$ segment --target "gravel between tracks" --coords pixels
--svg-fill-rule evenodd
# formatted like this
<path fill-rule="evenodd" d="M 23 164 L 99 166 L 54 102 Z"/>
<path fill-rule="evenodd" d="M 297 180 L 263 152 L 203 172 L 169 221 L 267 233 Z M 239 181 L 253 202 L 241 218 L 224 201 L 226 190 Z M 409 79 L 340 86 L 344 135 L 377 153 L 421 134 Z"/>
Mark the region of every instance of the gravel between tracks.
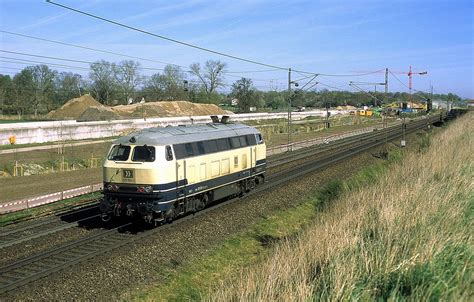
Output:
<path fill-rule="evenodd" d="M 282 208 L 286 208 L 299 203 L 314 190 L 319 186 L 333 179 L 343 179 L 348 177 L 365 165 L 375 162 L 373 157 L 365 153 L 318 172 L 313 173 L 276 189 L 253 196 L 220 208 L 205 214 L 196 219 L 192 219 L 177 225 L 171 229 L 159 231 L 153 236 L 147 238 L 143 241 L 109 253 L 46 278 L 12 293 L 8 293 L 5 299 L 10 300 L 42 301 L 59 300 L 114 300 L 126 296 L 131 290 L 159 282 L 161 277 L 155 272 L 164 266 L 171 267 L 185 264 L 205 254 L 211 249 L 225 240 L 230 236 L 246 229 L 248 225 L 262 217 Z"/>
<path fill-rule="evenodd" d="M 90 236 L 92 232 L 99 230 L 88 230 L 84 228 L 74 227 L 69 229 L 63 230 L 50 235 L 30 240 L 25 243 L 23 243 L 0 249 L 0 266 L 25 258 L 67 243 L 68 242 L 76 240 L 86 236 Z"/>

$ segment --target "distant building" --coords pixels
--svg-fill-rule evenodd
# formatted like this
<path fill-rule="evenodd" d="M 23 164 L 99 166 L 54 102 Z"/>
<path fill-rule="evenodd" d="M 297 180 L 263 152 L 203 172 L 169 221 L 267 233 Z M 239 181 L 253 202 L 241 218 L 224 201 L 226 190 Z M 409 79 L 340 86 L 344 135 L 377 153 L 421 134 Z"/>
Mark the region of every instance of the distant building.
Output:
<path fill-rule="evenodd" d="M 239 100 L 235 98 L 231 100 L 231 106 L 237 106 L 239 102 Z"/>
<path fill-rule="evenodd" d="M 474 108 L 474 100 L 471 100 L 467 101 L 467 107 L 470 108 Z"/>

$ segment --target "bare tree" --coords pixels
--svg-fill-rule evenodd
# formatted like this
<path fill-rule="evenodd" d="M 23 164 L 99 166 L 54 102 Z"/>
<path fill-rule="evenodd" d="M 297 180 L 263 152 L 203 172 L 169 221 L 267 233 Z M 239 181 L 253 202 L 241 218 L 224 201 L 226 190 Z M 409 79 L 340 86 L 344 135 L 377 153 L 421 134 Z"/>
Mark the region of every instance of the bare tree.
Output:
<path fill-rule="evenodd" d="M 115 71 L 113 65 L 109 62 L 103 60 L 90 64 L 90 75 L 91 83 L 90 88 L 93 95 L 98 101 L 104 104 L 110 105 L 113 99 L 116 94 L 117 89 L 117 85 L 115 77 Z"/>
<path fill-rule="evenodd" d="M 211 95 L 215 92 L 218 87 L 224 86 L 224 72 L 226 67 L 226 63 L 218 61 L 208 60 L 205 65 L 202 69 L 199 63 L 194 63 L 190 65 L 190 73 L 197 77 L 202 84 L 203 89 L 205 92 L 207 97 L 207 101 L 211 101 Z"/>
<path fill-rule="evenodd" d="M 139 72 L 140 67 L 140 63 L 135 61 L 130 60 L 126 60 L 114 65 L 114 75 L 116 80 L 119 85 L 119 88 L 124 98 L 125 102 L 130 98 L 134 98 L 135 92 L 138 87 L 142 82 L 142 77 Z"/>

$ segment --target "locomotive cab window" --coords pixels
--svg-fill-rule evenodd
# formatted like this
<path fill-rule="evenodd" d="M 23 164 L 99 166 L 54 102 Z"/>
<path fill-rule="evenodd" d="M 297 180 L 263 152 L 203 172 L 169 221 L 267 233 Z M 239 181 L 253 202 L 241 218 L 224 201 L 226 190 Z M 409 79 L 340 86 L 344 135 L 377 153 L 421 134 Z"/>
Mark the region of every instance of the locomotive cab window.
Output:
<path fill-rule="evenodd" d="M 139 162 L 153 162 L 155 159 L 155 147 L 145 145 L 143 146 L 135 146 L 133 154 L 132 161 Z"/>
<path fill-rule="evenodd" d="M 115 145 L 110 152 L 108 158 L 108 160 L 119 161 L 127 161 L 130 153 L 130 146 Z"/>
<path fill-rule="evenodd" d="M 256 137 L 257 135 L 257 143 L 259 144 L 263 144 L 264 142 L 263 138 L 261 134 L 257 134 Z"/>

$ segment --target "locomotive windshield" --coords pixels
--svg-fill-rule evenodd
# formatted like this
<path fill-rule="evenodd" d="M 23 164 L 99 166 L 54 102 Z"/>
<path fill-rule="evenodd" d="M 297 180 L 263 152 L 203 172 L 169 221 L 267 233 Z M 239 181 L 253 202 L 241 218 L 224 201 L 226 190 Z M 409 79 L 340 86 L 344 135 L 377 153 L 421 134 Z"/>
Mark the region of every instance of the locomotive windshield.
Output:
<path fill-rule="evenodd" d="M 145 146 L 136 146 L 134 149 L 133 155 L 132 157 L 132 161 L 141 162 L 153 162 L 155 159 L 155 147 L 148 146 L 144 145 Z"/>
<path fill-rule="evenodd" d="M 125 161 L 128 159 L 130 152 L 130 146 L 115 145 L 110 152 L 109 156 L 108 157 L 109 160 L 120 161 Z"/>

